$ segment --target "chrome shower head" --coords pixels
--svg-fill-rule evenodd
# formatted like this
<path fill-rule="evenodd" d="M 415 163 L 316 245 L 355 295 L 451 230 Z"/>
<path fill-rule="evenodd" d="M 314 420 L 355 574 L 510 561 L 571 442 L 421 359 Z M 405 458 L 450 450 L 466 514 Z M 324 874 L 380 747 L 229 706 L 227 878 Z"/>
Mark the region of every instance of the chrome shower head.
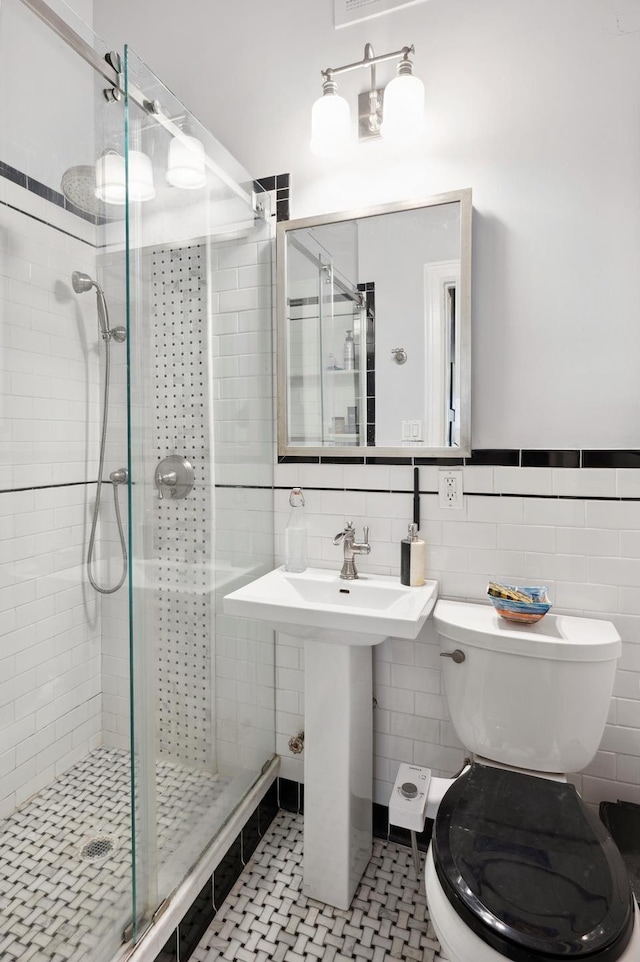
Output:
<path fill-rule="evenodd" d="M 71 277 L 73 290 L 78 294 L 89 291 L 93 286 L 99 287 L 88 274 L 74 270 Z"/>

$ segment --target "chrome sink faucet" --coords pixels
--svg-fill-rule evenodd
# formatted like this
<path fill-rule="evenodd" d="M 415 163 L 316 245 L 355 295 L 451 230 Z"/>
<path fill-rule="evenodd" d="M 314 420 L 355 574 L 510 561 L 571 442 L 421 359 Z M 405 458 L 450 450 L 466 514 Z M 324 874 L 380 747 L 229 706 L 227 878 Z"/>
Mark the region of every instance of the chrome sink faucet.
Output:
<path fill-rule="evenodd" d="M 354 556 L 358 554 L 367 555 L 371 552 L 371 547 L 369 543 L 369 527 L 364 525 L 364 539 L 362 543 L 355 542 L 355 529 L 352 521 L 348 521 L 343 531 L 336 535 L 333 540 L 334 545 L 344 544 L 344 561 L 339 578 L 346 580 L 353 580 L 359 577 L 355 564 Z"/>

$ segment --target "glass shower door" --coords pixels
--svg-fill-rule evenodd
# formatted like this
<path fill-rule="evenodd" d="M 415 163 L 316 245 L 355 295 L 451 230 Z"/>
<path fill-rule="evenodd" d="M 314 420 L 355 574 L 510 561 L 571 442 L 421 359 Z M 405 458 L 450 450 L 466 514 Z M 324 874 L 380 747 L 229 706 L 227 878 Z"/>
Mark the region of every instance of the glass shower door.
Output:
<path fill-rule="evenodd" d="M 138 933 L 161 902 L 170 896 L 254 782 L 275 751 L 274 656 L 273 632 L 258 631 L 244 621 L 223 616 L 222 595 L 273 566 L 272 496 L 271 275 L 272 228 L 267 217 L 256 209 L 253 181 L 130 49 L 126 49 L 127 304 L 129 336 L 130 564 L 136 892 L 134 916 Z"/>
<path fill-rule="evenodd" d="M 93 587 L 88 577 L 87 556 L 93 518 L 97 516 L 92 570 L 99 585 L 115 585 L 123 567 L 115 527 L 109 473 L 126 464 L 124 345 L 110 344 L 111 382 L 102 503 L 97 511 L 97 487 L 104 407 L 106 345 L 99 328 L 98 286 L 104 290 L 113 327 L 124 323 L 124 296 L 111 282 L 124 258 L 124 207 L 108 209 L 96 196 L 95 165 L 106 144 L 123 133 L 123 103 L 105 100 L 107 82 L 77 50 L 83 49 L 101 63 L 108 48 L 62 4 L 54 2 L 78 44 L 72 45 L 19 0 L 3 0 L 0 9 L 0 955 L 2 962 L 67 960 L 104 962 L 116 953 L 131 915 L 130 823 L 128 698 L 117 677 L 121 653 L 120 620 L 127 610 L 126 589 L 107 597 Z"/>

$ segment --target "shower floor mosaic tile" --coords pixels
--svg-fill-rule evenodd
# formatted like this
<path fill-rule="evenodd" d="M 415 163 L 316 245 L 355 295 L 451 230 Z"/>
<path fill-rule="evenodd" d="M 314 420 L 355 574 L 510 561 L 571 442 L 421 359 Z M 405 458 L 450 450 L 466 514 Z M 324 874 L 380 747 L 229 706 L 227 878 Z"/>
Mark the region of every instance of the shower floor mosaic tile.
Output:
<path fill-rule="evenodd" d="M 369 962 L 400 960 L 404 962 L 446 962 L 429 921 L 422 880 L 416 880 L 411 851 L 394 843 L 374 839 L 372 857 L 349 910 L 338 910 L 302 894 L 303 817 L 280 811 L 190 959 L 194 962 L 345 962 L 353 959 Z"/>
<path fill-rule="evenodd" d="M 114 924 L 123 929 L 130 919 L 131 854 L 130 849 L 130 772 L 129 753 L 117 749 L 97 748 L 0 824 L 0 962 L 96 962 L 101 959 L 103 947 L 111 942 Z M 163 864 L 193 830 L 199 818 L 209 813 L 228 781 L 206 772 L 193 771 L 175 763 L 162 760 L 157 762 L 157 811 L 159 863 Z M 109 856 L 99 861 L 86 861 L 80 854 L 83 844 L 98 836 L 114 845 Z"/>

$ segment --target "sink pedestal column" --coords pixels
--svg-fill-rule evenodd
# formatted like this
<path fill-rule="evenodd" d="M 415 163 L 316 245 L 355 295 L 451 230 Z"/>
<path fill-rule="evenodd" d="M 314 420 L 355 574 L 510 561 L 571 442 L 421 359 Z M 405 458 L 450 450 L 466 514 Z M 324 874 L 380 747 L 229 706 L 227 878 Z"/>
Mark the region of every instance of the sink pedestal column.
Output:
<path fill-rule="evenodd" d="M 372 665 L 372 648 L 368 645 L 348 645 L 308 639 L 305 643 L 305 736 L 304 768 L 305 790 L 303 886 L 305 895 L 341 909 L 348 908 L 370 858 L 372 849 L 372 780 L 373 776 Z"/>

